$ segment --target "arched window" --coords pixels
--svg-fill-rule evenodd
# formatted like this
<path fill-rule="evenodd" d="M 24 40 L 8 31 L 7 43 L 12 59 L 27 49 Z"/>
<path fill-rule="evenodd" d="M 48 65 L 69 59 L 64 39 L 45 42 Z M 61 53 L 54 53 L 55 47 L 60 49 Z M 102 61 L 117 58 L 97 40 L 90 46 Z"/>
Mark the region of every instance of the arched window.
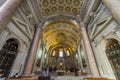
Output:
<path fill-rule="evenodd" d="M 40 60 L 42 53 L 42 45 L 39 50 L 38 57 Z"/>
<path fill-rule="evenodd" d="M 63 57 L 63 49 L 59 49 L 59 57 Z"/>
<path fill-rule="evenodd" d="M 70 56 L 70 53 L 68 49 L 67 52 L 67 56 Z"/>
<path fill-rule="evenodd" d="M 77 52 L 75 56 L 76 58 L 77 59 L 78 59 L 78 55 Z"/>
<path fill-rule="evenodd" d="M 47 53 L 45 53 L 45 60 L 47 57 Z"/>
<path fill-rule="evenodd" d="M 5 44 L 0 51 L 0 69 L 5 70 L 5 72 L 3 72 L 9 74 L 10 70 L 12 66 L 13 62 L 14 61 L 18 51 L 18 44 L 16 39 L 10 38 L 12 39 L 8 39 Z"/>
<path fill-rule="evenodd" d="M 56 52 L 54 49 L 52 56 L 55 56 L 55 52 Z"/>
<path fill-rule="evenodd" d="M 106 54 L 111 65 L 113 69 L 114 73 L 116 77 L 117 79 L 118 77 L 118 80 L 120 79 L 120 43 L 116 40 L 112 38 L 107 40 L 106 49 Z"/>

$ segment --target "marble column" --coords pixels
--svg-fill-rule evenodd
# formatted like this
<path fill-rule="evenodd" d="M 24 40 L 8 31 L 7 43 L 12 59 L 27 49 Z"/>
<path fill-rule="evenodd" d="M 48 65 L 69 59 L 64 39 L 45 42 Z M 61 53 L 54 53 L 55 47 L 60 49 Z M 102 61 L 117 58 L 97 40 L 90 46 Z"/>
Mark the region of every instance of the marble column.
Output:
<path fill-rule="evenodd" d="M 82 22 L 81 23 L 81 31 L 83 38 L 83 40 L 86 52 L 87 56 L 90 69 L 92 76 L 93 77 L 99 77 L 99 73 L 98 70 L 94 56 L 90 43 L 86 29 Z"/>
<path fill-rule="evenodd" d="M 0 7 L 0 32 L 5 28 L 13 15 L 18 7 L 19 7 L 23 0 L 6 0 L 4 4 Z"/>
<path fill-rule="evenodd" d="M 116 21 L 120 24 L 120 0 L 102 0 L 102 1 L 107 8 L 113 16 Z"/>
<path fill-rule="evenodd" d="M 41 32 L 40 25 L 35 31 L 34 38 L 33 36 L 33 41 L 29 52 L 28 57 L 26 61 L 26 65 L 24 69 L 24 73 L 22 74 L 26 75 L 30 75 L 32 70 L 35 59 L 36 55 L 39 42 L 40 34 L 40 30 Z"/>

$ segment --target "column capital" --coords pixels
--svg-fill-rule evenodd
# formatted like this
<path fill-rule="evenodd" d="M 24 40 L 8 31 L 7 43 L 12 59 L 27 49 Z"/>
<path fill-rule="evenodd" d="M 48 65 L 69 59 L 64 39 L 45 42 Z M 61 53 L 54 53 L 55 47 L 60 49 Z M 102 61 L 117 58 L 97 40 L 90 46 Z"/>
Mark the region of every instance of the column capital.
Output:
<path fill-rule="evenodd" d="M 40 24 L 37 25 L 39 26 L 35 26 L 35 30 L 37 31 L 41 31 L 42 30 L 42 26 L 43 26 L 40 22 Z"/>
<path fill-rule="evenodd" d="M 81 30 L 86 30 L 85 24 L 83 22 L 79 22 L 81 23 Z"/>
<path fill-rule="evenodd" d="M 43 26 L 43 23 L 39 23 L 38 26 L 41 30 Z"/>
<path fill-rule="evenodd" d="M 83 28 L 86 29 L 85 25 L 83 21 L 80 21 L 80 25 L 82 29 Z"/>
<path fill-rule="evenodd" d="M 84 27 L 85 26 L 83 22 L 84 21 L 80 21 L 81 28 L 82 27 Z"/>

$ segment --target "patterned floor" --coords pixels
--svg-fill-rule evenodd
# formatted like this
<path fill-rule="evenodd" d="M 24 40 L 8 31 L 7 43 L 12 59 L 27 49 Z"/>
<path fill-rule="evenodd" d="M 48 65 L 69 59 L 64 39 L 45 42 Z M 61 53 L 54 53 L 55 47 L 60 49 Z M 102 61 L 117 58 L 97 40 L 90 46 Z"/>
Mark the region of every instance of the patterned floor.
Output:
<path fill-rule="evenodd" d="M 53 76 L 52 75 L 51 80 L 83 80 L 83 77 L 77 76 L 79 77 L 71 76 Z"/>

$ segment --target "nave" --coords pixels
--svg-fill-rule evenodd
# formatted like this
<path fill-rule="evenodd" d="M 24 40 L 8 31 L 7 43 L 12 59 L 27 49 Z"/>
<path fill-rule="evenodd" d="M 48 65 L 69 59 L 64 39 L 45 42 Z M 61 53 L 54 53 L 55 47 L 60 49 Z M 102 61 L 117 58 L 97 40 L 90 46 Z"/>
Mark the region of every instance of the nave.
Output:
<path fill-rule="evenodd" d="M 0 0 L 0 78 L 10 80 L 8 79 L 29 80 L 38 80 L 40 79 L 45 80 L 45 78 L 50 80 L 50 78 L 55 80 L 64 79 L 72 80 L 73 79 L 94 80 L 120 80 L 120 4 L 120 0 Z"/>

